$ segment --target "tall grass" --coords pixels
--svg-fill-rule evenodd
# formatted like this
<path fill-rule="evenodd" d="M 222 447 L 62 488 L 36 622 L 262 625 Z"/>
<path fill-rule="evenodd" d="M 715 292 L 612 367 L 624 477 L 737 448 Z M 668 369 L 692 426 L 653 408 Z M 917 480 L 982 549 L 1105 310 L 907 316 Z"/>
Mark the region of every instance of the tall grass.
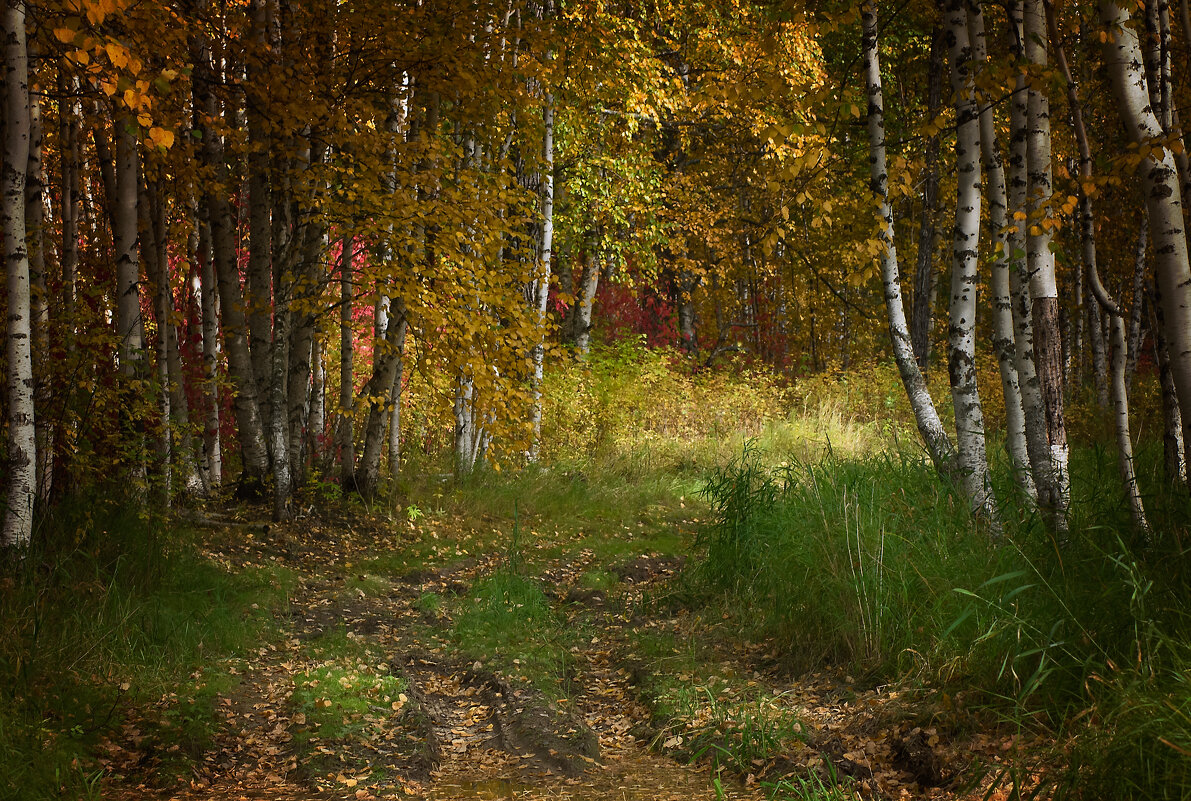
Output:
<path fill-rule="evenodd" d="M 232 575 L 195 553 L 184 532 L 169 531 L 161 521 L 143 516 L 139 510 L 94 504 L 57 509 L 48 525 L 54 529 L 20 559 L 7 562 L 0 570 L 0 799 L 35 799 L 97 794 L 100 771 L 92 757 L 95 743 L 118 729 L 130 705 L 156 702 L 171 692 L 175 703 L 163 712 L 173 720 L 171 745 L 180 758 L 199 753 L 215 731 L 214 694 L 225 677 L 207 674 L 215 660 L 247 649 L 257 641 L 271 610 L 287 597 L 288 577 L 282 573 L 253 570 Z"/>
<path fill-rule="evenodd" d="M 714 473 L 705 490 L 718 521 L 703 537 L 704 554 L 694 577 L 707 593 L 730 600 L 727 608 L 748 609 L 747 625 L 778 643 L 793 668 L 845 665 L 881 681 L 915 679 L 961 694 L 985 712 L 1071 740 L 1071 747 L 1049 774 L 1054 795 L 1149 798 L 1191 797 L 1191 611 L 1182 538 L 1188 529 L 1186 501 L 1150 476 L 1146 488 L 1163 540 L 1150 552 L 1135 549 L 1109 460 L 1097 449 L 1080 451 L 1075 461 L 1072 535 L 1059 546 L 1031 518 L 1009 513 L 1009 540 L 997 547 L 972 523 L 962 500 L 922 458 L 893 453 L 850 459 L 835 457 L 770 470 L 747 448 L 739 458 Z"/>

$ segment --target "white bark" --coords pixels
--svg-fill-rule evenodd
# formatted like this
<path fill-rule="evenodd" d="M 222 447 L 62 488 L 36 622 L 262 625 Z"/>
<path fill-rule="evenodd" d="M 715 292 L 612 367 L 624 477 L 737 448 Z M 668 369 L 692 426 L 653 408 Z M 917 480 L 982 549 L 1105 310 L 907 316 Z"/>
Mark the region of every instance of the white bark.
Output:
<path fill-rule="evenodd" d="M 51 387 L 49 361 L 46 357 L 50 354 L 50 328 L 49 297 L 46 277 L 45 202 L 42 149 L 43 133 L 39 101 L 31 93 L 29 99 L 30 128 L 25 197 L 26 243 L 30 265 L 31 301 L 33 352 L 41 355 L 34 373 L 35 408 L 46 410 L 50 407 Z M 48 498 L 52 487 L 53 445 L 53 421 L 48 413 L 36 414 L 36 450 L 37 498 Z M 37 56 L 33 43 L 28 43 L 28 57 L 36 62 Z"/>
<path fill-rule="evenodd" d="M 462 374 L 457 379 L 453 408 L 455 425 L 454 435 L 455 465 L 456 478 L 461 478 L 471 473 L 475 465 L 476 449 L 479 439 L 475 430 L 474 383 L 469 376 Z"/>
<path fill-rule="evenodd" d="M 118 355 L 120 372 L 129 377 L 138 376 L 144 362 L 143 341 L 143 324 L 140 302 L 140 277 L 138 221 L 138 161 L 137 144 L 131 132 L 127 130 L 130 120 L 118 117 L 114 125 L 116 142 L 116 197 L 113 206 L 113 236 L 115 252 L 117 288 L 117 332 L 120 338 Z"/>
<path fill-rule="evenodd" d="M 1062 533 L 1066 530 L 1070 491 L 1069 454 L 1064 415 L 1062 346 L 1052 229 L 1049 208 L 1052 191 L 1052 162 L 1049 100 L 1044 92 L 1030 88 L 1027 99 L 1027 176 L 1028 182 L 1027 265 L 1033 322 L 1035 366 L 1045 414 L 1052 485 L 1037 481 L 1040 504 L 1048 516 L 1051 526 Z M 1026 0 L 1024 7 L 1024 55 L 1029 64 L 1040 67 L 1047 64 L 1047 34 L 1042 0 Z"/>
<path fill-rule="evenodd" d="M 1082 254 L 1095 300 L 1110 316 L 1112 353 L 1111 399 L 1118 450 L 1118 465 L 1124 491 L 1130 505 L 1135 525 L 1148 543 L 1151 533 L 1135 471 L 1125 371 L 1126 359 L 1126 330 L 1124 314 L 1119 304 L 1110 297 L 1099 278 L 1092 200 L 1083 189 L 1084 182 L 1093 178 L 1093 162 L 1077 87 L 1065 57 L 1053 8 L 1048 0 L 1046 8 L 1048 30 L 1055 47 L 1056 64 L 1067 84 L 1067 95 L 1079 156 L 1079 218 Z"/>
<path fill-rule="evenodd" d="M 1188 256 L 1188 243 L 1184 226 L 1183 203 L 1173 152 L 1159 141 L 1164 131 L 1150 104 L 1145 77 L 1141 68 L 1142 56 L 1136 32 L 1129 24 L 1129 13 L 1113 0 L 1101 0 L 1100 11 L 1109 33 L 1106 58 L 1118 110 L 1131 137 L 1146 152 L 1140 170 L 1149 216 L 1171 369 L 1180 409 L 1191 409 L 1191 267 Z M 1191 442 L 1191 415 L 1183 414 L 1183 443 Z"/>
<path fill-rule="evenodd" d="M 311 386 L 311 398 L 307 426 L 307 448 L 312 461 L 316 464 L 321 460 L 326 417 L 326 370 L 324 348 L 321 338 L 315 336 L 312 343 L 311 370 L 312 375 Z"/>
<path fill-rule="evenodd" d="M 980 139 L 978 111 L 976 106 L 972 56 L 964 0 L 947 0 L 944 6 L 945 27 L 950 59 L 950 73 L 957 117 L 956 156 L 957 196 L 952 248 L 951 298 L 949 308 L 948 367 L 956 425 L 957 467 L 972 513 L 990 522 L 995 536 L 1001 533 L 986 458 L 984 418 L 976 378 L 975 355 L 975 324 L 977 293 L 981 202 Z"/>
<path fill-rule="evenodd" d="M 0 224 L 3 228 L 7 281 L 8 322 L 7 334 L 8 444 L 8 474 L 7 503 L 0 542 L 7 547 L 25 547 L 31 539 L 36 480 L 35 418 L 31 347 L 30 279 L 25 224 L 25 190 L 30 130 L 28 72 L 24 3 L 19 0 L 7 0 L 4 9 L 4 156 L 0 179 Z"/>
<path fill-rule="evenodd" d="M 274 298 L 274 310 L 272 330 L 273 339 L 270 350 L 271 363 L 269 389 L 273 411 L 269 428 L 274 483 L 273 506 L 273 520 L 278 521 L 288 520 L 291 516 L 292 478 L 289 450 L 289 429 L 287 416 L 285 412 L 288 395 L 288 372 L 291 312 L 290 305 L 292 282 L 288 273 L 276 276 Z"/>
<path fill-rule="evenodd" d="M 993 323 L 993 348 L 997 357 L 1006 414 L 1006 449 L 1010 459 L 1015 480 L 1021 490 L 1031 501 L 1036 502 L 1037 494 L 1030 468 L 1025 422 L 1017 365 L 1010 276 L 1011 241 L 1009 235 L 1008 197 L 1005 170 L 997 140 L 991 103 L 980 102 L 979 121 L 981 152 L 988 183 L 989 222 L 994 250 L 991 262 L 990 288 L 992 293 Z M 987 45 L 982 0 L 971 0 L 969 4 L 969 18 L 973 59 L 980 69 L 987 63 Z"/>
<path fill-rule="evenodd" d="M 893 353 L 922 437 L 928 452 L 939 471 L 951 476 L 954 470 L 955 451 L 938 415 L 914 355 L 904 309 L 894 237 L 892 206 L 889 201 L 882 86 L 878 48 L 875 0 L 865 0 L 861 7 L 866 88 L 868 96 L 867 124 L 869 141 L 871 190 L 879 206 L 882 280 Z"/>
<path fill-rule="evenodd" d="M 1028 88 L 1024 73 L 1019 71 L 1010 101 L 1010 142 L 1008 168 L 1006 173 L 1008 207 L 1014 225 L 1008 230 L 1009 278 L 1014 330 L 1015 361 L 1021 395 L 1027 450 L 1031 472 L 1038 499 L 1049 499 L 1055 495 L 1055 481 L 1046 426 L 1046 415 L 1035 360 L 1033 312 L 1029 294 L 1026 243 L 1026 232 L 1028 213 Z M 1024 30 L 1020 0 L 1011 0 L 1008 6 L 1010 26 L 1010 47 L 1019 63 L 1024 59 Z"/>
<path fill-rule="evenodd" d="M 547 318 L 547 308 L 550 282 L 554 227 L 553 211 L 554 203 L 554 98 L 548 92 L 545 98 L 543 114 L 544 118 L 543 165 L 541 184 L 542 220 L 541 231 L 540 260 L 533 286 L 534 312 L 538 339 L 531 350 L 532 367 L 531 384 L 533 397 L 530 421 L 532 437 L 528 453 L 528 460 L 535 463 L 539 459 L 541 443 L 541 417 L 542 413 L 541 394 Z"/>

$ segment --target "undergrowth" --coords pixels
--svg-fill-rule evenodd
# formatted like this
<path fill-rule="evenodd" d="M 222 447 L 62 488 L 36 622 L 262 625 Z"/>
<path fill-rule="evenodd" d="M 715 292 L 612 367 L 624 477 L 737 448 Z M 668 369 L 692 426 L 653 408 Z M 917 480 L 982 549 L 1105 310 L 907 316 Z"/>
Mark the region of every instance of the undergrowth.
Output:
<path fill-rule="evenodd" d="M 748 636 L 772 638 L 795 670 L 840 664 L 867 673 L 873 682 L 909 681 L 942 688 L 976 713 L 1054 735 L 1066 746 L 1047 766 L 1042 791 L 1057 797 L 1183 798 L 1191 796 L 1191 649 L 1183 540 L 1188 522 L 1185 500 L 1148 474 L 1145 487 L 1159 541 L 1147 550 L 1130 534 L 1127 513 L 1116 492 L 1115 466 L 1101 449 L 1078 449 L 1074 458 L 1071 532 L 1066 543 L 1054 542 L 1029 514 L 1018 517 L 1014 503 L 1002 504 L 1008 532 L 999 545 L 968 516 L 963 502 L 923 458 L 897 453 L 767 467 L 747 447 L 738 459 L 713 473 L 705 492 L 717 520 L 701 539 L 704 555 L 691 576 L 707 600 L 721 599 L 725 610 L 749 610 L 735 621 Z"/>
<path fill-rule="evenodd" d="M 27 801 L 66 797 L 95 797 L 103 771 L 95 759 L 95 745 L 118 729 L 130 707 L 156 705 L 167 725 L 159 733 L 158 753 L 175 754 L 178 761 L 201 755 L 217 731 L 214 698 L 235 681 L 217 667 L 218 660 L 255 647 L 271 614 L 287 597 L 290 577 L 281 569 L 229 572 L 196 554 L 187 531 L 169 531 L 162 522 L 129 510 L 97 503 L 58 509 L 23 558 L 3 565 L 0 587 L 0 798 Z M 160 778 L 185 770 L 165 756 L 157 767 Z"/>

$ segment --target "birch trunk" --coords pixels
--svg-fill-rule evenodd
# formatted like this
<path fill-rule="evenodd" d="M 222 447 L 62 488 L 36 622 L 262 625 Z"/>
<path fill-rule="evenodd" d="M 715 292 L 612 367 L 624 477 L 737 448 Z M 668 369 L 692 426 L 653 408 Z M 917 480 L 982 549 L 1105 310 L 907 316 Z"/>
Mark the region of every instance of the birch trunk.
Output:
<path fill-rule="evenodd" d="M 991 230 L 993 247 L 990 282 L 993 312 L 993 349 L 997 356 L 1006 416 L 1006 448 L 1017 485 L 1031 502 L 1036 503 L 1037 493 L 1031 473 L 1021 392 L 1017 367 L 1010 274 L 1011 243 L 1009 235 L 1008 194 L 1005 169 L 996 137 L 992 104 L 981 101 L 979 108 L 979 122 L 981 154 L 988 178 L 989 226 Z M 982 3 L 978 0 L 968 4 L 973 58 L 979 70 L 987 64 L 987 43 Z"/>
<path fill-rule="evenodd" d="M 949 307 L 948 366 L 956 426 L 956 466 L 973 514 L 989 522 L 994 536 L 1000 536 L 1001 530 L 988 471 L 983 413 L 976 379 L 975 356 L 975 323 L 977 295 L 981 202 L 980 137 L 971 48 L 964 0 L 946 0 L 943 8 L 951 65 L 950 74 L 956 109 L 957 131 L 955 151 L 957 183 L 957 198 L 952 250 L 951 297 Z"/>
<path fill-rule="evenodd" d="M 284 521 L 291 518 L 292 478 L 289 454 L 289 429 L 287 416 L 281 412 L 286 409 L 290 335 L 290 324 L 292 317 L 290 306 L 291 283 L 287 274 L 275 275 L 274 309 L 272 330 L 273 338 L 270 349 L 271 365 L 269 384 L 273 411 L 269 427 L 274 485 L 273 500 L 273 520 Z"/>
<path fill-rule="evenodd" d="M 1034 340 L 1034 360 L 1044 412 L 1049 465 L 1053 482 L 1038 482 L 1039 502 L 1052 528 L 1063 536 L 1066 530 L 1070 491 L 1069 454 L 1064 415 L 1062 342 L 1054 253 L 1052 249 L 1054 221 L 1049 210 L 1052 187 L 1052 165 L 1049 100 L 1045 92 L 1030 88 L 1027 97 L 1027 201 L 1028 207 L 1026 249 Z M 1024 0 L 1024 54 L 1028 64 L 1037 67 L 1046 65 L 1048 59 L 1045 21 L 1042 0 Z"/>
<path fill-rule="evenodd" d="M 1019 72 L 1010 101 L 1010 144 L 1008 168 L 1006 172 L 1009 210 L 1014 223 L 1008 232 L 1009 277 L 1014 329 L 1015 361 L 1018 375 L 1030 468 L 1038 498 L 1052 498 L 1055 493 L 1055 479 L 1046 427 L 1046 416 L 1035 360 L 1033 313 L 1029 295 L 1026 232 L 1028 213 L 1028 89 L 1023 67 Z M 1019 63 L 1024 61 L 1024 30 L 1020 0 L 1011 0 L 1008 7 L 1010 26 L 1010 48 Z"/>
<path fill-rule="evenodd" d="M 43 132 L 39 101 L 30 93 L 29 104 L 30 133 L 25 196 L 26 242 L 30 265 L 33 352 L 41 355 L 39 368 L 34 371 L 34 406 L 45 411 L 50 408 L 52 390 L 49 372 L 50 334 L 49 294 L 47 289 L 44 227 Z M 37 498 L 48 498 L 52 487 L 53 443 L 54 428 L 49 414 L 44 412 L 35 416 L 36 450 Z M 37 54 L 32 43 L 27 43 L 29 59 L 36 60 Z"/>
<path fill-rule="evenodd" d="M 1165 333 L 1173 380 L 1180 409 L 1191 409 L 1191 266 L 1188 255 L 1188 243 L 1184 225 L 1183 200 L 1172 149 L 1161 143 L 1163 129 L 1150 104 L 1144 75 L 1141 70 L 1142 57 L 1136 31 L 1129 24 L 1129 14 L 1114 0 L 1101 0 L 1101 17 L 1109 30 L 1107 64 L 1119 112 L 1132 139 L 1147 152 L 1140 169 L 1149 217 L 1164 319 Z M 1191 415 L 1182 415 L 1182 441 L 1191 441 Z"/>
<path fill-rule="evenodd" d="M 60 72 L 58 85 L 65 113 L 60 113 L 60 205 L 62 242 L 60 256 L 64 302 L 65 331 L 68 352 L 74 346 L 74 327 L 76 323 L 77 279 L 79 260 L 79 126 L 78 121 L 81 117 L 81 108 L 73 96 L 74 84 L 66 80 L 64 73 Z"/>
<path fill-rule="evenodd" d="M 117 330 L 120 340 L 118 355 L 120 372 L 130 379 L 141 374 L 144 362 L 143 341 L 143 325 L 140 302 L 140 278 L 138 220 L 138 165 L 137 143 L 127 128 L 131 121 L 121 116 L 115 123 L 116 154 L 115 173 L 116 194 L 113 206 L 113 238 L 115 254 L 117 289 Z"/>
<path fill-rule="evenodd" d="M 541 391 L 547 322 L 547 311 L 550 282 L 554 227 L 554 98 L 547 92 L 544 103 L 543 169 L 541 183 L 542 223 L 541 230 L 540 257 L 533 288 L 534 305 L 537 339 L 531 351 L 532 369 L 531 379 L 532 405 L 530 417 L 531 439 L 528 455 L 529 462 L 539 461 L 541 445 L 541 418 L 542 412 Z"/>
<path fill-rule="evenodd" d="M 475 463 L 478 438 L 475 433 L 474 418 L 474 384 L 471 378 L 465 375 L 460 375 L 456 383 L 453 409 L 455 425 L 454 436 L 455 466 L 456 478 L 463 478 L 471 473 Z"/>
<path fill-rule="evenodd" d="M 865 79 L 868 98 L 867 122 L 872 193 L 879 206 L 882 280 L 893 353 L 922 437 L 928 453 L 940 472 L 948 476 L 954 475 L 955 451 L 938 415 L 914 355 L 902 300 L 898 263 L 894 241 L 893 214 L 889 200 L 882 86 L 878 46 L 878 32 L 875 0 L 865 0 L 861 6 Z"/>
<path fill-rule="evenodd" d="M 117 298 L 116 322 L 119 339 L 118 356 L 119 370 L 124 378 L 122 414 L 126 453 L 130 454 L 129 467 L 134 495 L 141 498 L 146 490 L 146 469 L 139 393 L 135 381 L 147 378 L 143 321 L 141 311 L 138 211 L 139 162 L 137 141 L 129 128 L 133 121 L 121 115 L 115 119 L 115 199 L 112 204 L 112 216 Z"/>
<path fill-rule="evenodd" d="M 322 457 L 323 436 L 326 424 L 326 368 L 322 341 L 317 335 L 313 338 L 311 364 L 312 380 L 311 399 L 307 425 L 307 450 L 313 463 L 319 464 Z"/>
<path fill-rule="evenodd" d="M 408 326 L 404 302 L 395 298 L 389 307 L 391 315 L 383 341 L 378 343 L 373 374 L 364 392 L 368 400 L 369 411 L 366 423 L 364 448 L 357 474 L 357 485 L 360 493 L 365 497 L 373 497 L 379 484 L 381 460 L 387 445 L 385 429 L 392 412 L 390 405 L 395 378 L 403 356 L 404 342 Z"/>
<path fill-rule="evenodd" d="M 594 301 L 600 276 L 600 269 L 593 236 L 589 239 L 585 238 L 582 270 L 576 294 L 572 324 L 573 339 L 576 351 L 584 360 L 590 353 L 591 332 Z"/>
<path fill-rule="evenodd" d="M 1079 155 L 1078 216 L 1080 227 L 1083 262 L 1087 270 L 1091 289 L 1096 301 L 1110 317 L 1112 346 L 1112 374 L 1111 389 L 1114 425 L 1118 450 L 1118 466 L 1124 492 L 1129 503 L 1135 526 L 1148 544 L 1151 534 L 1136 476 L 1125 375 L 1125 322 L 1122 310 L 1105 289 L 1099 277 L 1092 201 L 1082 187 L 1093 178 L 1093 162 L 1076 83 L 1066 61 L 1053 8 L 1048 0 L 1045 9 L 1049 36 L 1054 44 L 1056 64 L 1066 83 L 1069 107 Z"/>
<path fill-rule="evenodd" d="M 36 483 L 36 436 L 31 344 L 30 273 L 28 252 L 26 247 L 25 192 L 30 135 L 28 69 L 24 2 L 6 0 L 4 8 L 4 156 L 0 174 L 0 224 L 3 228 L 7 281 L 7 313 L 8 465 L 7 501 L 1 541 L 4 546 L 22 548 L 31 541 Z"/>

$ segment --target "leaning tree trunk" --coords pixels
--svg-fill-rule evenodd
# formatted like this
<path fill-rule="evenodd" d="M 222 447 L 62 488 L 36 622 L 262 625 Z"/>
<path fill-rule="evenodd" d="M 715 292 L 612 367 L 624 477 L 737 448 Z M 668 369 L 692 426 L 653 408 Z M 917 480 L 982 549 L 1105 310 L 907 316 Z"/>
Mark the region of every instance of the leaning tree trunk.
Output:
<path fill-rule="evenodd" d="M 1107 61 L 1118 109 L 1132 139 L 1147 152 L 1139 170 L 1144 187 L 1156 262 L 1156 276 L 1160 289 L 1171 372 L 1180 408 L 1191 409 L 1191 270 L 1183 212 L 1183 201 L 1173 151 L 1162 143 L 1163 129 L 1151 106 L 1141 65 L 1142 57 L 1136 30 L 1129 25 L 1129 13 L 1114 0 L 1101 0 L 1101 17 L 1109 30 Z M 1191 414 L 1183 414 L 1183 443 L 1191 442 Z"/>
<path fill-rule="evenodd" d="M 930 456 L 939 470 L 949 476 L 954 474 L 955 450 L 940 420 L 914 355 L 902 300 L 899 271 L 894 239 L 894 227 L 892 209 L 889 199 L 882 87 L 878 46 L 878 32 L 875 0 L 865 0 L 861 6 L 865 78 L 868 97 L 867 123 L 872 194 L 879 205 L 882 279 L 893 353 L 921 435 Z"/>
<path fill-rule="evenodd" d="M 25 191 L 30 129 L 29 111 L 28 60 L 26 47 L 25 4 L 19 0 L 6 0 L 4 11 L 4 156 L 0 176 L 0 224 L 3 228 L 7 281 L 7 313 L 8 465 L 7 503 L 0 542 L 7 547 L 25 547 L 31 540 L 36 482 L 36 444 L 31 342 L 30 271 L 26 244 Z"/>
<path fill-rule="evenodd" d="M 973 514 L 989 522 L 994 537 L 1001 534 L 987 463 L 984 420 L 976 377 L 975 354 L 975 323 L 977 294 L 981 201 L 980 137 L 970 41 L 964 0 L 946 0 L 944 11 L 951 66 L 950 72 L 957 118 L 956 155 L 957 194 L 949 312 L 948 366 L 956 424 L 957 468 Z"/>
<path fill-rule="evenodd" d="M 374 358 L 374 371 L 364 393 L 368 400 L 369 409 L 365 427 L 364 448 L 357 471 L 357 487 L 363 497 L 373 497 L 379 484 L 381 461 L 386 448 L 387 441 L 384 435 L 391 412 L 390 403 L 398 369 L 402 362 L 405 340 L 408 324 L 404 302 L 400 299 L 392 299 L 390 306 L 390 318 L 383 340 L 378 340 Z"/>
<path fill-rule="evenodd" d="M 1109 395 L 1108 358 L 1104 334 L 1104 326 L 1099 302 L 1088 303 L 1089 336 L 1090 348 L 1092 355 L 1092 362 L 1093 380 L 1097 406 L 1101 408 L 1107 408 L 1110 402 Z M 1082 267 L 1087 268 L 1086 262 Z"/>
<path fill-rule="evenodd" d="M 1067 63 L 1052 4 L 1046 0 L 1047 29 L 1054 46 L 1056 65 L 1067 84 L 1067 96 L 1079 154 L 1078 212 L 1083 260 L 1087 270 L 1092 292 L 1098 304 L 1110 315 L 1112 350 L 1112 370 L 1111 391 L 1114 421 L 1118 450 L 1118 466 L 1124 492 L 1129 503 L 1135 525 L 1145 541 L 1149 542 L 1151 533 L 1136 475 L 1125 376 L 1125 318 L 1120 306 L 1110 296 L 1099 278 L 1092 200 L 1083 188 L 1093 179 L 1093 161 L 1086 131 L 1078 89 Z"/>

